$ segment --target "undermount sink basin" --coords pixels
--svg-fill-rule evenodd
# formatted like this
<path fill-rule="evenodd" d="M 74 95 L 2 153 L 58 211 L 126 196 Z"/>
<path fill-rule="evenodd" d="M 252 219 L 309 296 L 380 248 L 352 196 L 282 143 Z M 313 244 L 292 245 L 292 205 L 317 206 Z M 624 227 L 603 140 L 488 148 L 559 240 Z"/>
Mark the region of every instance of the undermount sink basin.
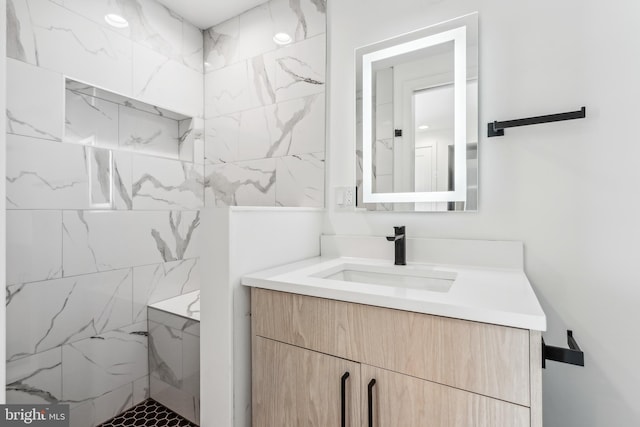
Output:
<path fill-rule="evenodd" d="M 395 287 L 402 288 L 418 289 L 437 292 L 448 292 L 456 278 L 457 273 L 455 272 L 418 267 L 413 266 L 409 267 L 401 266 L 381 266 L 358 264 L 349 264 L 345 263 L 317 273 L 312 276 L 324 279 Z"/>

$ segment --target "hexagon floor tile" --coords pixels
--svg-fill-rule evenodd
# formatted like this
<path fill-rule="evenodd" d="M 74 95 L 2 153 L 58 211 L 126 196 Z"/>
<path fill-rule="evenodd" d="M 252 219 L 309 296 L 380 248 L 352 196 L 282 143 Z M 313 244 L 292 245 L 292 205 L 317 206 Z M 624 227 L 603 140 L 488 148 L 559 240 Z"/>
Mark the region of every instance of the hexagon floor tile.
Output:
<path fill-rule="evenodd" d="M 134 426 L 147 427 L 164 427 L 168 426 L 185 427 L 197 427 L 197 425 L 192 423 L 154 400 L 148 399 L 110 420 L 100 425 L 99 427 L 130 427 Z"/>

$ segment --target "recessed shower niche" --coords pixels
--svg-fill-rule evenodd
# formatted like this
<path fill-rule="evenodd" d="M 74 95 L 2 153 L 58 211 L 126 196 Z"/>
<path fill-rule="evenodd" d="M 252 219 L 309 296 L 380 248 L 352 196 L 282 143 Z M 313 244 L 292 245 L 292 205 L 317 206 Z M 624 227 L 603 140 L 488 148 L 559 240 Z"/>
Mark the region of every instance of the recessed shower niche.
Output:
<path fill-rule="evenodd" d="M 176 205 L 196 209 L 203 205 L 203 177 L 204 150 L 202 142 L 202 120 L 190 117 L 85 84 L 74 80 L 65 79 L 65 118 L 64 141 L 81 144 L 88 147 L 86 154 L 91 208 L 133 209 L 134 205 L 139 209 L 153 209 Z M 167 175 L 167 171 L 173 171 L 177 175 L 176 188 L 172 191 L 177 198 L 167 199 L 158 193 L 158 180 L 154 178 L 155 172 Z M 166 185 L 161 191 L 167 191 Z"/>

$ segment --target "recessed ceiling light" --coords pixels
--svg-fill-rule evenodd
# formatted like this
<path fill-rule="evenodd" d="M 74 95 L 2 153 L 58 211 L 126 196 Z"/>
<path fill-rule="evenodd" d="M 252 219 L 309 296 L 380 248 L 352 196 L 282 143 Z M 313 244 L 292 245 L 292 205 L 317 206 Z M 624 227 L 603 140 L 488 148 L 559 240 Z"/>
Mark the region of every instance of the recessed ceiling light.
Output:
<path fill-rule="evenodd" d="M 110 14 L 105 15 L 105 21 L 111 26 L 117 28 L 125 28 L 129 26 L 128 22 L 125 18 L 120 15 L 112 13 L 108 13 Z"/>
<path fill-rule="evenodd" d="M 292 41 L 292 37 L 288 34 L 283 32 L 279 32 L 281 33 L 278 33 L 273 36 L 273 40 L 276 44 L 281 45 L 287 45 L 291 43 Z"/>
<path fill-rule="evenodd" d="M 421 125 L 417 127 L 419 128 L 417 129 L 422 130 L 426 130 L 430 127 L 427 125 Z"/>

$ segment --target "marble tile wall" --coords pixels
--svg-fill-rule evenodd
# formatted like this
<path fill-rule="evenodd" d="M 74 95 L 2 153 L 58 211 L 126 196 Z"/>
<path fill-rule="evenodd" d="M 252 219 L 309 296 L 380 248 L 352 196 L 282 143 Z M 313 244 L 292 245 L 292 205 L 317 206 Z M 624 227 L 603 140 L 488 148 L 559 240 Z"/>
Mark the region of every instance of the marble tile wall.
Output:
<path fill-rule="evenodd" d="M 204 36 L 205 88 L 205 203 L 207 207 L 237 205 L 324 207 L 324 173 L 326 32 L 326 0 L 272 0 L 205 31 Z M 282 48 L 273 42 L 274 33 L 283 31 L 292 36 L 293 43 Z"/>
<path fill-rule="evenodd" d="M 130 0 L 124 1 L 102 0 L 7 0 L 7 57 L 64 75 L 70 78 L 191 116 L 202 117 L 203 63 L 202 57 L 203 45 L 202 32 L 154 0 Z M 115 29 L 105 23 L 104 16 L 107 11 L 119 12 L 131 24 L 125 29 Z"/>
<path fill-rule="evenodd" d="M 8 0 L 7 5 L 7 214 L 7 403 L 70 403 L 72 426 L 93 427 L 149 397 L 149 381 L 147 304 L 199 289 L 200 210 L 204 205 L 204 145 L 198 140 L 203 124 L 203 33 L 153 0 Z M 104 13 L 115 8 L 130 21 L 129 29 L 118 30 L 105 25 Z"/>
<path fill-rule="evenodd" d="M 151 397 L 193 422 L 199 423 L 200 389 L 200 350 L 199 321 L 194 320 L 164 311 L 149 307 L 148 311 L 149 333 L 149 349 L 150 393 Z"/>

